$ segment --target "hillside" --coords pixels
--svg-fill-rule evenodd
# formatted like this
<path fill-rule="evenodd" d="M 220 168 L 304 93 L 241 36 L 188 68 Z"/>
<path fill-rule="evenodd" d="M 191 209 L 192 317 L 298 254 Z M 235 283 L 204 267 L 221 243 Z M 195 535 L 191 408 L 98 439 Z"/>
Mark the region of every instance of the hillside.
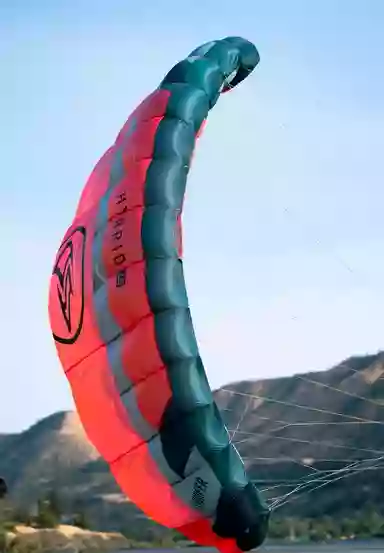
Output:
<path fill-rule="evenodd" d="M 382 491 L 384 484 L 384 465 L 383 429 L 384 419 L 384 353 L 370 356 L 354 357 L 327 371 L 311 373 L 284 378 L 232 384 L 217 392 L 216 398 L 229 429 L 236 429 L 238 422 L 246 412 L 234 440 L 254 479 L 271 481 L 259 487 L 264 488 L 274 485 L 272 492 L 274 496 L 288 492 L 294 488 L 288 484 L 292 480 L 322 478 L 322 487 L 308 495 L 309 488 L 318 486 L 319 482 L 305 489 L 302 498 L 297 493 L 287 505 L 285 511 L 293 514 L 320 515 L 325 513 L 341 515 L 360 509 L 363 504 L 373 504 L 384 507 Z M 355 462 L 355 474 L 345 468 Z M 285 484 L 279 488 L 275 486 L 280 480 Z M 331 471 L 340 471 L 332 477 Z"/>
<path fill-rule="evenodd" d="M 124 527 L 126 518 L 132 518 L 132 511 L 136 516 L 137 510 L 120 492 L 106 465 L 99 457 L 96 451 L 87 439 L 76 413 L 72 412 L 58 412 L 40 421 L 21 434 L 4 437 L 0 441 L 0 474 L 6 479 L 12 501 L 21 511 L 36 506 L 37 500 L 53 490 L 58 494 L 63 510 L 68 513 L 85 511 L 95 527 L 106 531 Z"/>
<path fill-rule="evenodd" d="M 261 489 L 274 487 L 266 494 L 280 496 L 294 488 L 293 482 L 307 477 L 326 479 L 335 478 L 330 471 L 339 470 L 354 462 L 360 473 L 340 472 L 335 476 L 344 477 L 311 493 L 289 497 L 294 500 L 283 508 L 287 513 L 300 515 L 341 514 L 360 509 L 364 503 L 370 502 L 384 508 L 384 471 L 380 470 L 380 456 L 384 454 L 382 426 L 384 422 L 384 352 L 376 355 L 351 358 L 330 370 L 283 378 L 239 382 L 226 386 L 214 393 L 230 432 L 236 430 L 234 440 L 253 478 L 259 481 Z M 57 491 L 64 509 L 68 512 L 85 511 L 95 527 L 104 530 L 124 530 L 134 517 L 136 531 L 140 533 L 146 522 L 134 506 L 121 495 L 105 464 L 87 440 L 75 413 L 59 412 L 46 418 L 19 435 L 0 435 L 0 474 L 7 480 L 13 501 L 20 506 L 33 505 L 41 495 L 53 488 Z"/>

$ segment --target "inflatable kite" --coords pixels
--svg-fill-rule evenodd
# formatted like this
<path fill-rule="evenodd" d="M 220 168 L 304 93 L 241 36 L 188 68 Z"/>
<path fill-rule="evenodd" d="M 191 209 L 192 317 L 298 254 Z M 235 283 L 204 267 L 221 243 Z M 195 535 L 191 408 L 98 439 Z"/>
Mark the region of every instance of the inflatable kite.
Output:
<path fill-rule="evenodd" d="M 141 103 L 125 123 L 114 144 L 97 163 L 82 193 L 74 219 L 58 251 L 51 279 L 49 302 L 50 322 L 59 357 L 67 376 L 81 421 L 90 440 L 110 466 L 110 470 L 123 492 L 145 513 L 160 524 L 177 530 L 198 543 L 229 552 L 248 550 L 261 544 L 267 534 L 269 511 L 257 490 L 247 476 L 240 456 L 230 439 L 211 392 L 195 338 L 183 275 L 181 228 L 181 215 L 187 178 L 195 144 L 207 116 L 221 94 L 244 80 L 259 62 L 259 54 L 252 43 L 232 37 L 204 44 L 171 69 L 158 88 Z"/>

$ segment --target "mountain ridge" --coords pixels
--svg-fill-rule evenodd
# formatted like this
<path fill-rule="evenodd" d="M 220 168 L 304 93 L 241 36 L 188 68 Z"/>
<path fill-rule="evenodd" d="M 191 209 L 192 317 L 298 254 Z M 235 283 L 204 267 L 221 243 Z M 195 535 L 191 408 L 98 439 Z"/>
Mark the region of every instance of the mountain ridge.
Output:
<path fill-rule="evenodd" d="M 248 380 L 230 383 L 214 392 L 215 399 L 223 414 L 223 419 L 251 475 L 263 488 L 263 482 L 286 482 L 276 489 L 282 498 L 287 491 L 288 482 L 305 481 L 333 474 L 342 478 L 313 493 L 308 502 L 308 486 L 304 495 L 296 494 L 295 499 L 282 509 L 298 516 L 306 515 L 317 516 L 325 513 L 338 515 L 357 510 L 365 501 L 384 509 L 384 500 L 379 492 L 384 488 L 383 470 L 370 470 L 383 453 L 381 433 L 384 422 L 384 352 L 380 351 L 375 354 L 363 356 L 352 356 L 326 371 L 314 371 L 276 378 Z M 58 493 L 64 512 L 85 511 L 95 527 L 106 531 L 113 530 L 122 531 L 127 523 L 134 518 L 138 532 L 145 520 L 138 509 L 123 496 L 104 462 L 87 439 L 76 412 L 60 411 L 40 420 L 21 433 L 0 435 L 0 473 L 7 481 L 12 501 L 24 507 L 32 505 L 43 495 L 53 489 Z M 361 468 L 360 472 L 353 473 L 347 467 L 352 464 Z"/>

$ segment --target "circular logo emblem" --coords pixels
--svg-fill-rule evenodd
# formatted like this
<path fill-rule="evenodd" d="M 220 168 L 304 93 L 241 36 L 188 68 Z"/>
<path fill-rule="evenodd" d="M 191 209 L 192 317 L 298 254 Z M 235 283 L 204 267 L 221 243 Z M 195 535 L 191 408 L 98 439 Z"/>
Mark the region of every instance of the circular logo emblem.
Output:
<path fill-rule="evenodd" d="M 86 231 L 85 227 L 79 226 L 74 229 L 61 245 L 58 252 L 55 265 L 52 274 L 51 288 L 52 316 L 53 337 L 58 342 L 65 344 L 71 344 L 75 343 L 81 332 L 83 322 L 84 306 L 84 260 Z"/>

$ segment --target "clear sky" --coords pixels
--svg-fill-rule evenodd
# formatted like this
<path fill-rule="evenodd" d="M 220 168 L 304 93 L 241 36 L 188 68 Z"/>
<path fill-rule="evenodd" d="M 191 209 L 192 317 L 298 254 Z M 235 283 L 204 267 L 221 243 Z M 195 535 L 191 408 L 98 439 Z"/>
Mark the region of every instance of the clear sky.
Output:
<path fill-rule="evenodd" d="M 384 347 L 383 321 L 384 317 L 384 166 L 384 74 L 384 2 L 380 0 L 195 0 L 188 2 L 169 0 L 138 2 L 131 0 L 0 0 L 0 129 L 1 163 L 0 230 L 2 234 L 0 266 L 1 346 L 0 431 L 18 431 L 53 411 L 73 407 L 68 385 L 57 359 L 48 323 L 47 306 L 48 284 L 56 250 L 72 218 L 81 189 L 95 162 L 110 144 L 133 107 L 154 88 L 170 67 L 200 43 L 230 35 L 240 35 L 256 42 L 262 61 L 252 76 L 216 105 L 200 142 L 189 181 L 184 218 L 185 271 L 196 332 L 211 385 L 216 386 L 235 379 L 264 377 L 325 368 L 352 354 L 374 352 Z"/>

